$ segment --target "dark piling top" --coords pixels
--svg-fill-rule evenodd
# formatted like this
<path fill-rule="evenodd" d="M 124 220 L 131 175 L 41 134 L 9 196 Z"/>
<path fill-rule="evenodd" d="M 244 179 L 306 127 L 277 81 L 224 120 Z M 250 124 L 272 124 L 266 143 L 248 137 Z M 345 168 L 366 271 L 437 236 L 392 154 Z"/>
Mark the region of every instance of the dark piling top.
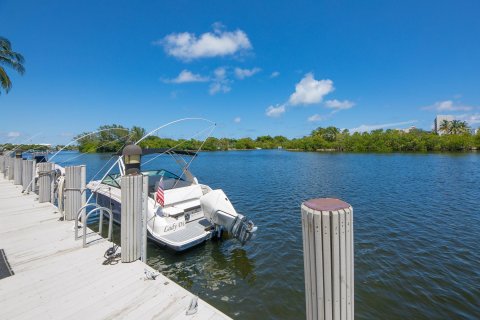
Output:
<path fill-rule="evenodd" d="M 311 199 L 304 202 L 304 205 L 309 208 L 313 210 L 320 211 L 334 211 L 339 210 L 346 209 L 350 207 L 350 204 L 347 203 L 339 199 L 333 198 L 318 198 L 316 199 Z"/>

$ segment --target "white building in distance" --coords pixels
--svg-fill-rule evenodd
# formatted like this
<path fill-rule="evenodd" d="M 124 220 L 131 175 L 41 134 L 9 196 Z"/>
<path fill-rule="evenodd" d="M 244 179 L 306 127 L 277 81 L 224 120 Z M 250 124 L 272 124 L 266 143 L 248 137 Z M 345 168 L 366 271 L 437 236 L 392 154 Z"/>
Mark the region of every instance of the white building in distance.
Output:
<path fill-rule="evenodd" d="M 412 131 L 418 129 L 414 126 L 410 126 L 409 128 L 402 129 L 403 132 L 408 133 Z"/>
<path fill-rule="evenodd" d="M 455 120 L 455 117 L 452 115 L 437 115 L 434 121 L 434 132 L 440 135 L 444 134 L 443 130 L 440 130 L 441 125 L 444 120 L 451 121 Z"/>

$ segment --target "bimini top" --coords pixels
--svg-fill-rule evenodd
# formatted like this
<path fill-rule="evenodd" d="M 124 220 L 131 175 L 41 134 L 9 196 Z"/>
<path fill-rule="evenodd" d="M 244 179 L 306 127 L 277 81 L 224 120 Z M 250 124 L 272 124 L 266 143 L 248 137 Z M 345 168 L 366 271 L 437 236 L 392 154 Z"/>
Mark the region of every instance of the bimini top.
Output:
<path fill-rule="evenodd" d="M 170 154 L 175 154 L 193 156 L 197 156 L 198 154 L 196 151 L 182 150 L 166 148 L 146 148 L 142 149 L 142 156 L 144 155 L 155 154 L 159 153 L 159 154 L 163 153 Z M 117 152 L 117 155 L 122 155 L 122 151 L 118 151 L 120 152 Z"/>

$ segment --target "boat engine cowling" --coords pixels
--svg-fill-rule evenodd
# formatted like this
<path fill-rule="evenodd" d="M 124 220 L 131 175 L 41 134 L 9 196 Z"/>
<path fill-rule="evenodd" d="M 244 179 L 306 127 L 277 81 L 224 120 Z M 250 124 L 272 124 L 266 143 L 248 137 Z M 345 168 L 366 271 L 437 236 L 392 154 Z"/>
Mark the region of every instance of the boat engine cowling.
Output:
<path fill-rule="evenodd" d="M 223 227 L 227 232 L 240 241 L 242 245 L 246 243 L 257 229 L 257 228 L 252 221 L 248 220 L 245 216 L 238 214 L 231 203 L 228 198 L 222 190 L 218 189 L 219 190 L 213 190 L 202 196 L 200 199 L 201 206 L 205 216 L 214 225 Z"/>

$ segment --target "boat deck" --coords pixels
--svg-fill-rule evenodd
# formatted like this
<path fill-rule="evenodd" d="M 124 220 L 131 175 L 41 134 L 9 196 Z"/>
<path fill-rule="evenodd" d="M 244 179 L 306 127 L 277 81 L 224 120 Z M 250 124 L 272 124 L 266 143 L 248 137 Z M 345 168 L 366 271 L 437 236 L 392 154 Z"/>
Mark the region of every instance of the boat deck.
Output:
<path fill-rule="evenodd" d="M 113 244 L 104 240 L 96 242 L 86 248 L 82 248 L 82 240 L 74 241 L 73 222 L 59 222 L 60 215 L 54 206 L 48 203 L 39 204 L 34 194 L 22 195 L 20 186 L 14 186 L 11 182 L 0 177 L 0 249 L 4 250 L 14 275 L 0 279 L 0 319 L 30 319 L 34 318 L 51 319 L 213 319 L 230 319 L 228 317 L 202 300 L 198 298 L 198 311 L 192 315 L 185 315 L 193 295 L 163 275 L 158 275 L 155 280 L 145 280 L 144 270 L 155 271 L 140 261 L 104 265 L 104 253 Z"/>

